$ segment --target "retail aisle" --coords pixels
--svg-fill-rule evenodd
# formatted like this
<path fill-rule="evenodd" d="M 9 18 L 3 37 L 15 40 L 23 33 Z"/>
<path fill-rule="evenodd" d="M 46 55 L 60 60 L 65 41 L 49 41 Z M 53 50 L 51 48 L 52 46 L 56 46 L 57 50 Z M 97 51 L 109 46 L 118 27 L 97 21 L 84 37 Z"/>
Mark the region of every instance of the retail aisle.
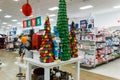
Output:
<path fill-rule="evenodd" d="M 94 69 L 90 70 L 90 72 L 92 72 L 103 75 L 108 76 L 110 76 L 114 78 L 120 79 L 120 59 L 116 59 L 116 60 L 104 65 L 98 67 Z"/>
<path fill-rule="evenodd" d="M 14 66 L 15 59 L 16 61 L 15 57 L 19 56 L 15 53 L 13 53 L 6 51 L 0 50 L 0 59 L 2 59 L 2 61 L 7 65 L 4 67 L 0 68 L 0 80 L 18 80 L 16 77 L 16 75 L 18 71 L 18 68 L 15 64 Z M 107 77 L 93 73 L 83 70 L 81 70 L 81 79 L 79 80 L 118 80 L 116 79 L 112 79 L 114 78 Z M 73 64 L 62 67 L 64 70 L 70 71 L 73 75 L 74 77 L 75 74 L 73 73 L 75 73 L 73 69 L 75 68 L 71 67 L 74 65 L 71 65 Z"/>
<path fill-rule="evenodd" d="M 0 50 L 0 58 L 2 61 L 3 62 L 4 62 L 6 66 L 4 66 L 1 68 L 0 69 L 0 80 L 17 80 L 16 75 L 18 71 L 18 70 L 17 66 L 14 65 L 15 57 L 19 56 L 15 53 L 12 53 L 4 50 Z"/>

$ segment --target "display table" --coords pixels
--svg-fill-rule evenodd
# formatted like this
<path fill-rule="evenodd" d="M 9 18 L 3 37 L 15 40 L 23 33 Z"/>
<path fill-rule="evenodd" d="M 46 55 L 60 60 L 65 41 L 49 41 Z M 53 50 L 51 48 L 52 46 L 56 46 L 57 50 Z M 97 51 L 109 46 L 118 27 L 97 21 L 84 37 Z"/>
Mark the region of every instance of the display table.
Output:
<path fill-rule="evenodd" d="M 31 80 L 31 72 L 32 66 L 36 66 L 44 68 L 44 80 L 50 80 L 50 68 L 56 67 L 69 64 L 74 63 L 75 63 L 76 69 L 75 67 L 76 71 L 76 79 L 74 80 L 79 80 L 80 78 L 80 61 L 82 58 L 83 57 L 79 57 L 77 58 L 73 58 L 70 60 L 66 61 L 62 61 L 58 63 L 59 62 L 47 63 L 42 63 L 38 60 L 36 60 L 29 58 L 25 58 L 25 59 L 27 62 L 27 69 L 26 76 L 26 80 Z"/>

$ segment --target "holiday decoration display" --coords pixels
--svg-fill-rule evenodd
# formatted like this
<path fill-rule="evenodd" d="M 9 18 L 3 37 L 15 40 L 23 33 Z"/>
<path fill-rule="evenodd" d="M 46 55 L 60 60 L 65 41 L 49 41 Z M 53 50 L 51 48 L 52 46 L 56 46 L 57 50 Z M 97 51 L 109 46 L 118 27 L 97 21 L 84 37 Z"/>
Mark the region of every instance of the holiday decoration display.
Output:
<path fill-rule="evenodd" d="M 68 26 L 68 22 L 66 8 L 66 0 L 59 0 L 59 9 L 58 13 L 57 26 L 57 31 L 58 29 L 60 40 L 61 38 L 62 50 L 63 52 L 62 53 L 61 60 L 64 61 L 69 60 L 71 57 L 70 44 L 70 40 Z"/>
<path fill-rule="evenodd" d="M 31 16 L 32 14 L 32 8 L 28 1 L 28 0 L 27 1 L 27 3 L 22 6 L 22 13 L 26 16 Z"/>
<path fill-rule="evenodd" d="M 71 54 L 73 58 L 74 58 L 78 57 L 78 53 L 76 52 L 78 52 L 77 43 L 75 31 L 75 25 L 73 21 L 72 23 L 70 33 L 70 40 L 71 50 Z"/>
<path fill-rule="evenodd" d="M 40 58 L 41 62 L 46 63 L 50 63 L 54 61 L 53 48 L 53 42 L 51 37 L 51 33 L 50 30 L 51 30 L 50 26 L 49 17 L 47 17 L 44 25 L 45 32 L 45 36 L 44 34 L 43 38 L 40 48 Z"/>
<path fill-rule="evenodd" d="M 61 53 L 60 44 L 61 42 L 59 37 L 57 36 L 53 38 L 54 48 L 54 54 L 55 60 L 59 60 L 61 57 Z"/>

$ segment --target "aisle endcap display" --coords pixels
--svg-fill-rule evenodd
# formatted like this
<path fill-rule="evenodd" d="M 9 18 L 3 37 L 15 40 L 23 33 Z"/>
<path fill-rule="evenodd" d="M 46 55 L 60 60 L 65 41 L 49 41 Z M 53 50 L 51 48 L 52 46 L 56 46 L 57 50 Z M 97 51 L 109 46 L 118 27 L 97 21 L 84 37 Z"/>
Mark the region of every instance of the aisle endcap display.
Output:
<path fill-rule="evenodd" d="M 106 30 L 100 30 L 100 31 L 92 36 L 92 35 L 90 37 L 90 33 L 89 35 L 86 34 L 86 35 L 77 34 L 77 37 L 79 46 L 78 46 L 80 51 L 83 51 L 84 58 L 82 63 L 81 66 L 85 68 L 92 68 L 99 65 L 103 64 L 118 58 L 120 57 L 120 50 L 118 50 L 120 47 L 120 37 L 118 36 L 119 32 L 117 35 L 114 33 L 111 34 L 111 36 L 109 32 L 108 34 Z M 77 33 L 79 33 L 78 31 Z M 93 34 L 92 32 L 91 35 L 92 33 Z"/>

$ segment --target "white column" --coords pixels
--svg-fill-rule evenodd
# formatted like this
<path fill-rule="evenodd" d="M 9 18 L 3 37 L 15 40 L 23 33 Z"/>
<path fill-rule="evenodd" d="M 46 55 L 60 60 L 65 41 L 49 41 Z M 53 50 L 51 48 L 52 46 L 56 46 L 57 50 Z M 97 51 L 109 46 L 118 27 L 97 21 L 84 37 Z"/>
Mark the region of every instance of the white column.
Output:
<path fill-rule="evenodd" d="M 44 68 L 44 80 L 50 80 L 50 68 Z"/>
<path fill-rule="evenodd" d="M 80 61 L 76 62 L 76 80 L 80 80 L 80 63 L 79 62 Z"/>
<path fill-rule="evenodd" d="M 32 66 L 28 61 L 27 65 L 26 78 L 26 80 L 31 80 L 31 72 Z"/>

